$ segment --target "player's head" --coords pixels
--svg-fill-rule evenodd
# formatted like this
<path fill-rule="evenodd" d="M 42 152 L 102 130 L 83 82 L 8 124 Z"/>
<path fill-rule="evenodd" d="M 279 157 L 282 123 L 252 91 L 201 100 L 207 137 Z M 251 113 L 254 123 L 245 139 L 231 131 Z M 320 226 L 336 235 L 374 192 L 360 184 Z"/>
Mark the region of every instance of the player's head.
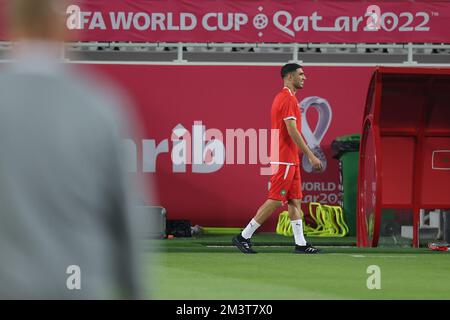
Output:
<path fill-rule="evenodd" d="M 303 88 L 304 80 L 306 80 L 306 77 L 303 70 L 302 66 L 296 63 L 289 63 L 284 65 L 281 69 L 281 76 L 285 84 L 292 84 L 296 89 L 300 89 Z"/>
<path fill-rule="evenodd" d="M 14 38 L 21 39 L 57 40 L 56 41 L 63 40 L 64 32 L 64 13 L 64 5 L 66 1 L 62 0 L 10 0 L 12 34 Z"/>

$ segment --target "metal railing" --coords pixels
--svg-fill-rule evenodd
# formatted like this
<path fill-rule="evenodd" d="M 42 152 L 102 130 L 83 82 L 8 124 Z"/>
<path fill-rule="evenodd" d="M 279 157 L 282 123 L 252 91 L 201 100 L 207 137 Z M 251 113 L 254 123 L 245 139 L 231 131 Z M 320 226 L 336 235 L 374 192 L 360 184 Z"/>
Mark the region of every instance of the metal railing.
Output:
<path fill-rule="evenodd" d="M 177 63 L 188 63 L 185 52 L 191 49 L 202 48 L 207 50 L 201 53 L 214 52 L 225 49 L 243 49 L 247 48 L 256 54 L 261 50 L 268 49 L 273 49 L 272 53 L 287 53 L 291 55 L 291 61 L 302 62 L 301 55 L 310 50 L 324 51 L 330 53 L 330 50 L 339 50 L 338 52 L 333 51 L 332 54 L 344 54 L 349 53 L 364 54 L 373 50 L 395 51 L 398 54 L 405 56 L 403 64 L 417 64 L 413 57 L 420 51 L 424 52 L 420 54 L 431 54 L 439 50 L 450 54 L 450 44 L 404 43 L 400 44 L 388 43 L 371 44 L 367 43 L 343 44 L 339 43 L 201 43 L 179 42 L 159 42 L 155 43 L 147 42 L 67 42 L 66 47 L 69 52 L 73 51 L 94 50 L 109 50 L 113 49 L 118 51 L 134 49 L 137 50 L 157 51 L 166 50 L 172 52 L 176 52 L 176 58 L 170 61 Z M 10 42 L 0 41 L 0 51 L 6 51 L 10 50 L 13 44 Z M 267 50 L 263 52 L 269 54 L 272 52 Z"/>

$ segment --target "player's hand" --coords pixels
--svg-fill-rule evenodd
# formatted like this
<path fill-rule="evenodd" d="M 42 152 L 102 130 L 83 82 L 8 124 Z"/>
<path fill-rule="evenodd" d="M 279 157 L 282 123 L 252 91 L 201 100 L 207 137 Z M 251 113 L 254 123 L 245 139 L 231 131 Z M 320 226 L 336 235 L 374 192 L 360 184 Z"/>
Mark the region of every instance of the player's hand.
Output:
<path fill-rule="evenodd" d="M 309 158 L 309 162 L 310 162 L 312 166 L 315 171 L 319 171 L 322 170 L 322 164 L 320 160 L 314 155 L 313 155 Z"/>

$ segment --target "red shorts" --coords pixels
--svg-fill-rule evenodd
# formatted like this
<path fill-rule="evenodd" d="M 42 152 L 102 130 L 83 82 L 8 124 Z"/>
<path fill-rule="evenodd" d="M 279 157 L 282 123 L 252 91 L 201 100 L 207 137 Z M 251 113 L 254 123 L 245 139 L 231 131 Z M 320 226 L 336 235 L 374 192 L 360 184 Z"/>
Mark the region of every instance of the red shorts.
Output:
<path fill-rule="evenodd" d="M 300 172 L 299 165 L 281 165 L 272 165 L 273 173 L 270 180 L 269 187 L 269 193 L 268 198 L 275 200 L 284 201 L 292 199 L 301 199 L 302 197 L 301 185 Z"/>

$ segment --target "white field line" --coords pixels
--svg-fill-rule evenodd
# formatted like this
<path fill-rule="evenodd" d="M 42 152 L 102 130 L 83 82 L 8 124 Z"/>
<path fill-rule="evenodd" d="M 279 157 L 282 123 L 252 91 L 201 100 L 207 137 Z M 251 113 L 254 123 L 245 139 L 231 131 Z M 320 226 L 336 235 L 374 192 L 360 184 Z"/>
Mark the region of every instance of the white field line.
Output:
<path fill-rule="evenodd" d="M 286 248 L 290 247 L 294 247 L 294 244 L 290 245 L 255 245 L 255 247 L 260 248 L 282 248 L 286 247 Z M 213 248 L 225 248 L 236 247 L 233 245 L 207 245 L 204 247 Z M 354 246 L 317 246 L 315 247 L 324 248 L 354 248 Z"/>

